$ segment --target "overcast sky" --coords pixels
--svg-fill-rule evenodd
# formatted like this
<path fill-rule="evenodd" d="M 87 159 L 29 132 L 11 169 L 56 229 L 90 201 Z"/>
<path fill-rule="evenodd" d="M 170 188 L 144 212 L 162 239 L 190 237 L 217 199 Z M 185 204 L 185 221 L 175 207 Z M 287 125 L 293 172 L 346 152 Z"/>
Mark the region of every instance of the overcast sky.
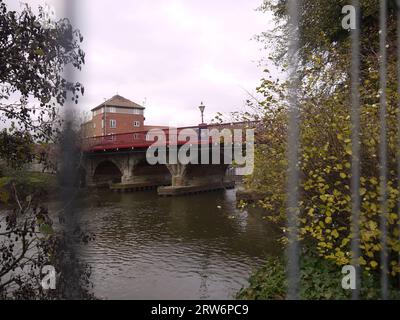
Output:
<path fill-rule="evenodd" d="M 166 124 L 191 125 L 200 123 L 199 105 L 202 100 L 206 106 L 205 117 L 208 122 L 218 112 L 226 112 L 243 110 L 247 95 L 246 90 L 254 93 L 263 74 L 258 62 L 267 53 L 260 50 L 261 45 L 251 38 L 255 35 L 271 27 L 272 21 L 267 15 L 255 10 L 263 0 L 112 0 L 77 0 L 78 17 L 72 23 L 80 29 L 84 37 L 83 48 L 86 53 L 86 63 L 78 79 L 85 85 L 85 96 L 81 99 L 79 104 L 82 109 L 89 110 L 117 93 L 140 104 L 146 101 L 145 108 L 146 124 Z M 47 3 L 55 8 L 57 18 L 63 17 L 63 0 L 29 1 L 31 6 Z M 9 0 L 10 8 L 19 6 L 17 0 Z"/>

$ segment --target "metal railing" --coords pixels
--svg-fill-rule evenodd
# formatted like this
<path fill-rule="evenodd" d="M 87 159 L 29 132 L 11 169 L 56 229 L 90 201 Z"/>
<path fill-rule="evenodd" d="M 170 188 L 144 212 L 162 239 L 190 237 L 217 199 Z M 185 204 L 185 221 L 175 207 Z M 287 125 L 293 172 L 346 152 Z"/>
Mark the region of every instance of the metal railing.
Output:
<path fill-rule="evenodd" d="M 166 146 L 173 145 L 182 145 L 187 143 L 202 144 L 209 144 L 215 141 L 212 136 L 208 135 L 206 129 L 210 132 L 214 129 L 221 131 L 226 128 L 232 133 L 234 129 L 254 127 L 259 122 L 242 122 L 218 124 L 211 124 L 203 126 L 193 126 L 174 128 L 168 128 L 152 129 L 123 133 L 111 134 L 103 136 L 88 137 L 81 140 L 81 147 L 84 152 L 114 149 L 143 148 L 165 144 Z M 233 143 L 243 142 L 245 138 L 245 134 L 239 137 L 231 135 Z"/>

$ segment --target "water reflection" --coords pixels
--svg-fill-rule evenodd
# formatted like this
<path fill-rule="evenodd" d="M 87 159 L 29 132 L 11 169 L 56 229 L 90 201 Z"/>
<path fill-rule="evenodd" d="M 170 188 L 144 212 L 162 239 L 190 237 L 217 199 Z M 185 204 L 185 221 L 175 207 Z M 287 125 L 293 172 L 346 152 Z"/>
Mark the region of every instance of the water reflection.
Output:
<path fill-rule="evenodd" d="M 96 240 L 83 248 L 83 258 L 92 265 L 96 296 L 112 299 L 230 299 L 244 285 L 251 271 L 259 266 L 268 255 L 277 254 L 280 249 L 276 244 L 272 228 L 256 213 L 243 213 L 235 208 L 235 190 L 230 190 L 185 197 L 159 198 L 155 192 L 148 192 L 125 194 L 116 194 L 105 192 L 88 197 L 84 202 L 83 221 L 96 236 Z"/>

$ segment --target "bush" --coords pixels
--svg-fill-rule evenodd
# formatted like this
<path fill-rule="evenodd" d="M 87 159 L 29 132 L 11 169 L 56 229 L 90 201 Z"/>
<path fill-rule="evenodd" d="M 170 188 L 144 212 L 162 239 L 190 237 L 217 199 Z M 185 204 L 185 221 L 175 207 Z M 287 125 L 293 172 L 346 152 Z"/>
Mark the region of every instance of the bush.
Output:
<path fill-rule="evenodd" d="M 4 169 L 2 177 L 0 174 L 0 202 L 6 203 L 17 194 L 20 199 L 24 199 L 29 196 L 38 196 L 46 198 L 50 193 L 51 191 L 55 191 L 58 187 L 55 175 L 45 173 L 21 171 L 10 169 Z"/>
<path fill-rule="evenodd" d="M 341 288 L 341 283 L 343 275 L 340 267 L 330 261 L 322 259 L 318 257 L 307 255 L 301 256 L 300 287 L 300 298 L 308 300 L 342 300 L 351 298 L 351 290 L 345 290 Z M 287 288 L 287 277 L 284 258 L 278 257 L 272 257 L 266 261 L 264 266 L 253 274 L 249 280 L 249 287 L 241 289 L 237 295 L 237 299 L 250 300 L 268 300 L 285 299 Z M 379 282 L 378 278 L 368 273 L 364 272 L 362 276 L 362 280 L 361 297 L 365 299 L 376 299 L 380 298 Z M 400 299 L 400 293 L 397 291 L 392 291 L 391 296 L 394 299 Z"/>

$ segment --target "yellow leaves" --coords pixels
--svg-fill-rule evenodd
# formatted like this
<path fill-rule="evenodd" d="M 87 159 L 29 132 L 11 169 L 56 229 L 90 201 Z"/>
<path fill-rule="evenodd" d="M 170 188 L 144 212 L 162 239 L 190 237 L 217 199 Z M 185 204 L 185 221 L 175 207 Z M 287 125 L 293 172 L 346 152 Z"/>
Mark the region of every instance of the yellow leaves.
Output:
<path fill-rule="evenodd" d="M 319 241 L 318 246 L 324 248 L 326 247 L 326 243 L 324 242 L 320 242 Z"/>
<path fill-rule="evenodd" d="M 363 259 L 365 258 L 361 256 L 359 259 L 359 264 L 362 265 L 366 265 L 367 263 L 365 259 Z"/>
<path fill-rule="evenodd" d="M 392 261 L 391 264 L 392 269 L 392 273 L 391 274 L 395 276 L 398 272 L 400 275 L 400 265 L 398 261 Z"/>
<path fill-rule="evenodd" d="M 332 195 L 328 194 L 323 194 L 318 197 L 324 202 L 331 203 L 335 202 L 334 201 L 334 197 Z"/>
<path fill-rule="evenodd" d="M 329 216 L 325 218 L 325 223 L 328 224 L 332 223 L 332 218 Z"/>
<path fill-rule="evenodd" d="M 338 198 L 339 197 L 343 194 L 338 190 L 336 189 L 333 190 L 333 195 Z"/>
<path fill-rule="evenodd" d="M 324 173 L 325 171 L 328 175 L 331 171 L 331 167 L 330 166 L 326 166 L 324 169 Z"/>
<path fill-rule="evenodd" d="M 374 231 L 366 230 L 361 230 L 361 240 L 365 242 L 370 242 L 375 240 L 378 239 L 378 235 L 379 231 L 378 230 Z"/>
<path fill-rule="evenodd" d="M 339 236 L 339 234 L 337 230 L 335 229 L 333 229 L 331 233 L 334 238 L 338 238 Z"/>
<path fill-rule="evenodd" d="M 380 244 L 376 244 L 374 245 L 373 246 L 373 250 L 378 251 L 381 249 L 381 245 Z"/>
<path fill-rule="evenodd" d="M 369 221 L 368 221 L 367 225 L 371 231 L 373 231 L 377 229 L 377 223 L 371 220 Z"/>
<path fill-rule="evenodd" d="M 348 238 L 344 238 L 341 243 L 341 247 L 343 247 L 347 245 L 350 241 L 350 239 Z"/>
<path fill-rule="evenodd" d="M 368 145 L 372 147 L 373 147 L 377 144 L 375 139 L 374 138 L 370 138 L 367 142 Z"/>
<path fill-rule="evenodd" d="M 373 261 L 370 262 L 371 267 L 375 269 L 378 265 L 378 263 L 377 262 L 373 260 Z"/>
<path fill-rule="evenodd" d="M 345 149 L 346 154 L 351 155 L 352 155 L 352 152 L 351 145 L 347 145 Z"/>
<path fill-rule="evenodd" d="M 373 185 L 378 185 L 378 182 L 376 178 L 375 177 L 371 177 L 373 178 L 370 178 L 370 183 Z"/>
<path fill-rule="evenodd" d="M 398 215 L 394 213 L 390 213 L 388 219 L 390 224 L 394 224 L 394 222 L 398 219 Z"/>
<path fill-rule="evenodd" d="M 347 175 L 343 172 L 341 172 L 340 175 L 341 178 L 343 179 L 347 178 Z"/>
<path fill-rule="evenodd" d="M 38 48 L 34 50 L 34 53 L 39 56 L 43 56 L 44 54 L 44 53 L 43 49 L 39 48 Z"/>
<path fill-rule="evenodd" d="M 343 265 L 348 265 L 350 261 L 347 257 L 339 257 L 336 262 L 338 263 L 336 264 Z"/>
<path fill-rule="evenodd" d="M 371 207 L 370 207 L 372 211 L 377 212 L 378 211 L 378 207 L 377 204 L 373 203 L 371 203 Z"/>

